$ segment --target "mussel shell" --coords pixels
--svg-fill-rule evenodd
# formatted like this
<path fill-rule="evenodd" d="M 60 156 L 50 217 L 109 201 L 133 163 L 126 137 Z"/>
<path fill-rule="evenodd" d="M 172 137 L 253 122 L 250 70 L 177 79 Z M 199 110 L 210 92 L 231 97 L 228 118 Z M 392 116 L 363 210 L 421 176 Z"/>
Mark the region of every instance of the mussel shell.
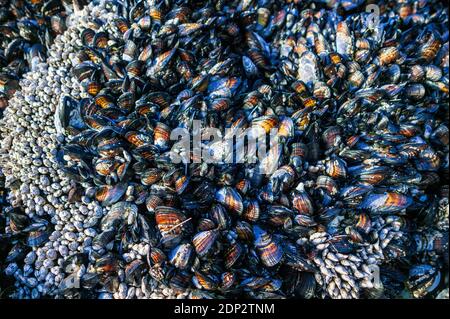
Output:
<path fill-rule="evenodd" d="M 224 291 L 228 290 L 234 286 L 236 282 L 237 281 L 236 276 L 233 272 L 226 272 L 221 275 L 221 280 L 220 289 Z"/>
<path fill-rule="evenodd" d="M 135 260 L 134 260 L 125 267 L 125 278 L 128 283 L 133 284 L 140 283 L 141 278 L 142 278 L 145 267 L 144 261 L 137 259 Z"/>
<path fill-rule="evenodd" d="M 202 218 L 198 221 L 197 230 L 200 231 L 208 231 L 212 230 L 216 228 L 216 224 L 210 219 L 206 218 Z"/>
<path fill-rule="evenodd" d="M 151 266 L 156 265 L 160 265 L 164 263 L 167 259 L 167 257 L 165 253 L 160 249 L 155 247 L 153 247 L 149 250 L 147 258 L 150 267 Z"/>
<path fill-rule="evenodd" d="M 155 210 L 158 206 L 162 206 L 164 202 L 163 201 L 160 197 L 152 194 L 148 196 L 146 200 L 146 207 L 148 211 L 148 212 L 153 213 L 155 212 Z"/>
<path fill-rule="evenodd" d="M 363 209 L 367 209 L 374 213 L 390 213 L 399 211 L 405 209 L 410 206 L 413 202 L 412 198 L 408 196 L 396 193 L 389 192 L 382 194 L 368 194 L 358 208 Z"/>
<path fill-rule="evenodd" d="M 307 193 L 303 191 L 303 192 L 296 192 L 292 199 L 292 205 L 298 212 L 303 214 L 312 215 L 314 211 L 313 205 L 311 200 Z"/>
<path fill-rule="evenodd" d="M 253 232 L 255 240 L 254 244 L 259 254 L 261 260 L 264 265 L 268 267 L 272 267 L 278 264 L 281 260 L 283 256 L 283 251 L 280 245 L 275 242 L 270 234 L 263 230 L 258 226 L 255 225 L 253 228 Z"/>
<path fill-rule="evenodd" d="M 407 287 L 415 298 L 421 298 L 428 294 L 433 292 L 439 285 L 441 280 L 441 272 L 430 265 L 424 264 L 422 265 L 416 265 L 412 267 L 409 272 L 409 277 L 406 283 Z"/>
<path fill-rule="evenodd" d="M 261 210 L 259 204 L 257 200 L 251 200 L 245 203 L 244 213 L 243 211 L 242 217 L 248 221 L 252 222 L 256 222 L 259 218 L 261 213 Z"/>
<path fill-rule="evenodd" d="M 240 259 L 244 252 L 242 245 L 236 242 L 228 247 L 225 251 L 224 257 L 225 265 L 226 268 L 232 268 L 237 262 Z"/>
<path fill-rule="evenodd" d="M 192 279 L 193 284 L 199 289 L 212 290 L 213 290 L 217 289 L 220 282 L 219 283 L 219 278 L 213 274 L 204 274 L 206 273 L 196 271 L 193 276 Z"/>
<path fill-rule="evenodd" d="M 326 166 L 325 170 L 328 175 L 333 178 L 346 178 L 347 174 L 347 166 L 344 160 L 341 159 L 337 157 L 334 157 L 327 161 L 325 165 Z"/>
<path fill-rule="evenodd" d="M 117 228 L 122 223 L 129 218 L 132 220 L 136 216 L 138 212 L 138 208 L 136 204 L 129 202 L 121 201 L 123 202 L 118 202 L 112 205 L 109 211 L 102 219 L 100 224 L 103 231 L 110 229 Z"/>
<path fill-rule="evenodd" d="M 13 232 L 17 232 L 21 231 L 29 225 L 31 221 L 30 220 L 28 216 L 19 212 L 11 211 L 9 214 L 10 222 L 9 220 L 9 225 L 11 229 Z"/>
<path fill-rule="evenodd" d="M 254 237 L 253 234 L 253 230 L 252 226 L 248 223 L 244 221 L 238 221 L 235 227 L 236 234 L 238 235 L 238 238 L 244 242 L 249 242 L 253 241 Z"/>
<path fill-rule="evenodd" d="M 194 246 L 196 252 L 199 257 L 202 257 L 206 255 L 210 252 L 213 247 L 213 246 L 219 235 L 219 231 L 215 229 L 211 230 L 205 231 L 203 231 L 197 234 L 193 237 L 192 242 Z"/>
<path fill-rule="evenodd" d="M 129 142 L 136 147 L 141 147 L 147 144 L 153 143 L 152 142 L 152 138 L 148 135 L 135 131 L 131 131 L 127 133 L 126 133 L 125 137 L 128 141 Z"/>
<path fill-rule="evenodd" d="M 338 187 L 336 183 L 331 177 L 322 175 L 318 177 L 316 183 L 316 188 L 322 188 L 326 190 L 330 195 L 334 195 L 338 193 Z"/>
<path fill-rule="evenodd" d="M 294 218 L 295 221 L 298 225 L 306 227 L 311 227 L 317 225 L 317 224 L 311 216 L 303 214 L 297 214 Z"/>
<path fill-rule="evenodd" d="M 117 184 L 113 186 L 109 185 L 105 185 L 98 188 L 95 195 L 96 200 L 100 201 L 103 205 L 108 206 L 113 204 L 120 200 L 121 197 L 125 194 L 126 188 L 127 188 L 125 184 Z"/>
<path fill-rule="evenodd" d="M 163 235 L 163 237 L 170 234 L 177 235 L 181 234 L 184 229 L 186 228 L 186 224 L 181 224 L 187 220 L 186 216 L 177 209 L 172 207 L 162 206 L 158 206 L 155 211 L 155 218 L 157 226 L 160 231 Z"/>
<path fill-rule="evenodd" d="M 167 149 L 170 138 L 171 131 L 170 127 L 164 124 L 165 123 L 158 122 L 154 129 L 154 144 L 157 146 L 162 150 L 163 150 Z"/>
<path fill-rule="evenodd" d="M 43 230 L 34 230 L 36 231 L 31 231 L 27 236 L 27 245 L 31 247 L 38 247 L 44 244 L 49 239 L 49 235 L 47 231 Z"/>
<path fill-rule="evenodd" d="M 301 272 L 291 269 L 285 271 L 286 278 L 283 284 L 284 284 L 288 294 L 292 295 L 296 298 L 307 299 L 312 299 L 315 295 L 316 285 L 316 281 L 313 273 L 307 272 Z"/>
<path fill-rule="evenodd" d="M 93 40 L 96 32 L 91 29 L 87 28 L 83 30 L 81 34 L 81 38 L 82 44 L 86 46 L 90 46 L 93 44 Z"/>
<path fill-rule="evenodd" d="M 218 204 L 213 204 L 213 205 L 209 213 L 210 219 L 215 222 L 219 229 L 227 229 L 229 224 L 230 224 L 230 219 L 225 209 L 222 205 Z"/>
<path fill-rule="evenodd" d="M 217 191 L 215 196 L 216 200 L 228 209 L 233 212 L 239 215 L 241 215 L 244 209 L 243 202 L 241 195 L 233 188 L 229 187 L 224 187 Z"/>
<path fill-rule="evenodd" d="M 182 244 L 174 248 L 169 254 L 169 262 L 174 266 L 179 269 L 187 269 L 193 261 L 194 255 L 194 250 L 191 244 L 187 243 L 186 244 Z"/>
<path fill-rule="evenodd" d="M 141 183 L 144 185 L 148 186 L 156 183 L 161 179 L 163 175 L 163 171 L 157 168 L 149 168 L 141 174 Z"/>

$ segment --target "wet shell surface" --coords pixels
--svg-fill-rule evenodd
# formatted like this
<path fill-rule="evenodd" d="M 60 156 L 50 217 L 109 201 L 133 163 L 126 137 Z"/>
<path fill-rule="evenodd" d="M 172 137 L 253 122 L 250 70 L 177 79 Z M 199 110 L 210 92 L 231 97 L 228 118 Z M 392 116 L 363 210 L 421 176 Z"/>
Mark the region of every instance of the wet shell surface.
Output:
<path fill-rule="evenodd" d="M 282 298 L 439 298 L 448 293 L 448 114 L 448 70 L 449 65 L 448 12 L 439 2 L 407 1 L 377 4 L 381 13 L 376 26 L 367 22 L 366 1 L 179 1 L 140 0 L 122 1 L 32 1 L 0 0 L 0 272 L 0 292 L 10 298 L 130 299 L 159 298 L 240 298 L 259 299 Z M 184 144 L 178 138 L 187 132 L 201 138 Z M 68 283 L 75 273 L 81 286 L 74 290 Z M 252 150 L 251 140 L 270 143 Z M 219 129 L 222 140 L 213 139 L 212 129 Z M 370 280 L 375 270 L 380 280 Z"/>

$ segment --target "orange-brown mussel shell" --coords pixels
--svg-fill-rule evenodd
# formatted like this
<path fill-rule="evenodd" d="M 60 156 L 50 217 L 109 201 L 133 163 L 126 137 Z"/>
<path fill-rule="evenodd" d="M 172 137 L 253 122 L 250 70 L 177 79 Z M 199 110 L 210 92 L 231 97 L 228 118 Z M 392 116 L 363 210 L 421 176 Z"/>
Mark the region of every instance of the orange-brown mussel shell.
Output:
<path fill-rule="evenodd" d="M 223 205 L 228 209 L 233 212 L 237 213 L 238 215 L 242 214 L 243 210 L 243 201 L 241 196 L 234 188 L 228 187 L 223 187 L 223 188 L 216 192 L 216 200 Z"/>
<path fill-rule="evenodd" d="M 260 214 L 260 209 L 259 204 L 257 200 L 251 200 L 245 203 L 245 208 L 242 217 L 248 221 L 252 222 L 256 222 L 259 218 Z"/>
<path fill-rule="evenodd" d="M 399 52 L 397 47 L 386 47 L 381 49 L 378 54 L 378 60 L 380 65 L 385 65 L 390 64 L 394 62 L 398 59 L 399 55 Z"/>
<path fill-rule="evenodd" d="M 292 201 L 292 205 L 299 213 L 303 214 L 312 215 L 314 211 L 314 210 L 311 199 L 305 191 L 300 191 L 302 192 L 298 192 L 293 196 Z"/>
<path fill-rule="evenodd" d="M 125 137 L 130 143 L 137 147 L 140 147 L 146 144 L 148 144 L 152 143 L 152 138 L 146 134 L 135 131 L 131 131 L 126 134 Z"/>
<path fill-rule="evenodd" d="M 244 251 L 242 245 L 237 242 L 236 242 L 226 249 L 224 257 L 225 263 L 225 267 L 228 269 L 232 268 L 236 263 L 242 255 Z"/>
<path fill-rule="evenodd" d="M 163 204 L 163 200 L 158 196 L 152 194 L 148 196 L 148 197 L 146 200 L 146 207 L 148 211 L 148 212 L 153 213 L 155 212 L 156 207 L 164 205 Z"/>
<path fill-rule="evenodd" d="M 159 181 L 162 177 L 163 173 L 163 171 L 157 168 L 150 168 L 143 172 L 141 176 L 141 180 L 142 184 L 147 186 L 150 185 L 154 184 Z"/>
<path fill-rule="evenodd" d="M 248 179 L 243 179 L 236 183 L 236 188 L 240 193 L 244 195 L 251 189 L 251 185 Z"/>
<path fill-rule="evenodd" d="M 95 195 L 96 200 L 100 201 L 103 205 L 107 206 L 112 204 L 116 202 L 124 195 L 126 190 L 126 186 L 123 184 L 118 184 L 113 186 L 107 185 L 99 187 Z"/>
<path fill-rule="evenodd" d="M 219 235 L 219 231 L 215 229 L 212 230 L 204 231 L 203 231 L 197 234 L 193 237 L 192 242 L 195 248 L 197 255 L 201 257 L 204 256 L 209 253 Z"/>
<path fill-rule="evenodd" d="M 170 127 L 160 122 L 158 122 L 154 130 L 154 144 L 163 150 L 167 148 L 170 140 L 170 131 L 171 133 Z"/>
<path fill-rule="evenodd" d="M 254 243 L 263 264 L 268 267 L 272 267 L 278 264 L 281 260 L 283 256 L 283 251 L 279 245 L 272 239 L 272 236 L 258 226 L 255 225 L 253 228 L 254 237 L 255 239 Z"/>
<path fill-rule="evenodd" d="M 356 228 L 366 234 L 368 234 L 371 229 L 371 220 L 368 214 L 363 213 L 358 216 L 358 221 L 356 225 Z"/>
<path fill-rule="evenodd" d="M 238 221 L 236 225 L 235 230 L 237 234 L 239 239 L 245 242 L 249 242 L 253 240 L 253 233 L 252 226 L 248 223 L 244 221 Z"/>
<path fill-rule="evenodd" d="M 181 224 L 186 221 L 186 216 L 177 209 L 172 207 L 164 206 L 158 206 L 155 211 L 155 220 L 158 228 L 162 234 L 171 233 L 176 234 L 180 234 L 185 228 L 185 224 Z"/>

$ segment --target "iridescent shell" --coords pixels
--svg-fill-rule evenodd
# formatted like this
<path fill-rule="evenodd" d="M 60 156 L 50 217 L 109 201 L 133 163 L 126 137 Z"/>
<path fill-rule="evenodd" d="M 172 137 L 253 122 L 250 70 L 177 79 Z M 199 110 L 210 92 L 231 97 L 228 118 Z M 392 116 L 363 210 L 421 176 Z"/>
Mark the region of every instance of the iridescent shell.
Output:
<path fill-rule="evenodd" d="M 350 186 L 343 188 L 340 192 L 341 197 L 345 200 L 348 201 L 354 199 L 363 195 L 369 192 L 373 189 L 373 185 L 368 185 L 360 184 L 358 185 Z"/>
<path fill-rule="evenodd" d="M 224 255 L 225 267 L 229 269 L 233 267 L 242 255 L 244 251 L 242 245 L 236 242 L 226 249 Z"/>
<path fill-rule="evenodd" d="M 421 152 L 417 161 L 416 159 L 416 166 L 417 170 L 422 171 L 437 171 L 439 168 L 441 164 L 441 160 L 439 156 L 435 151 L 430 148 L 427 148 L 427 149 Z"/>
<path fill-rule="evenodd" d="M 236 277 L 235 273 L 231 272 L 224 272 L 221 276 L 221 280 L 220 289 L 225 291 L 231 288 L 236 282 Z"/>
<path fill-rule="evenodd" d="M 170 278 L 169 282 L 169 286 L 176 291 L 181 291 L 179 292 L 185 291 L 188 286 L 190 286 L 192 275 L 190 272 L 186 271 L 176 271 L 174 275 Z"/>
<path fill-rule="evenodd" d="M 154 213 L 156 208 L 156 207 L 161 206 L 163 205 L 163 201 L 159 196 L 153 195 L 149 195 L 147 199 L 146 200 L 146 206 L 147 210 L 151 213 Z"/>
<path fill-rule="evenodd" d="M 363 213 L 359 215 L 357 225 L 356 223 L 356 228 L 364 233 L 368 234 L 371 229 L 372 224 L 369 215 Z"/>
<path fill-rule="evenodd" d="M 435 291 L 441 282 L 441 274 L 439 270 L 432 266 L 427 264 L 421 264 L 419 265 L 414 265 L 409 271 L 409 276 L 406 282 L 406 286 L 415 298 L 422 298 L 427 295 Z"/>
<path fill-rule="evenodd" d="M 283 251 L 281 247 L 273 240 L 271 235 L 267 232 L 262 229 L 258 226 L 255 225 L 253 228 L 253 232 L 255 240 L 254 244 L 259 254 L 259 256 L 263 264 L 268 267 L 272 267 L 278 264 L 281 260 L 283 256 Z"/>
<path fill-rule="evenodd" d="M 412 82 L 419 82 L 424 77 L 425 73 L 424 69 L 422 66 L 418 65 L 413 65 L 412 67 L 411 65 L 409 72 L 409 76 Z"/>
<path fill-rule="evenodd" d="M 404 92 L 406 96 L 414 100 L 418 100 L 422 99 L 425 95 L 426 94 L 426 90 L 424 86 L 422 84 L 418 83 L 414 84 L 410 84 L 405 87 Z"/>
<path fill-rule="evenodd" d="M 164 252 L 160 249 L 155 247 L 153 247 L 149 250 L 148 255 L 148 261 L 150 266 L 156 265 L 160 265 L 164 263 L 167 259 L 167 257 Z"/>
<path fill-rule="evenodd" d="M 123 52 L 122 57 L 123 60 L 129 62 L 133 61 L 136 56 L 137 52 L 138 54 L 136 43 L 135 43 L 131 40 L 126 40 L 125 43 Z"/>
<path fill-rule="evenodd" d="M 312 215 L 314 212 L 314 210 L 311 199 L 305 191 L 301 191 L 303 192 L 296 192 L 293 197 L 292 200 L 292 205 L 299 213 L 303 214 Z"/>
<path fill-rule="evenodd" d="M 105 185 L 98 188 L 96 193 L 95 196 L 96 200 L 100 201 L 103 205 L 108 206 L 113 204 L 120 200 L 121 197 L 125 194 L 126 188 L 127 188 L 125 184 L 117 184 L 113 186 L 109 185 Z"/>
<path fill-rule="evenodd" d="M 317 225 L 317 224 L 313 218 L 311 216 L 303 214 L 299 214 L 295 216 L 294 219 L 297 224 L 301 226 L 310 227 Z"/>
<path fill-rule="evenodd" d="M 95 33 L 96 32 L 91 29 L 87 28 L 83 30 L 80 36 L 82 41 L 83 45 L 90 46 L 92 45 L 95 34 Z"/>
<path fill-rule="evenodd" d="M 175 180 L 175 189 L 178 194 L 182 194 L 185 191 L 189 184 L 189 180 L 190 180 L 187 176 L 183 175 L 182 175 Z"/>
<path fill-rule="evenodd" d="M 306 145 L 302 143 L 292 143 L 291 147 L 292 147 L 291 157 L 301 157 L 301 158 L 305 157 L 307 149 Z"/>
<path fill-rule="evenodd" d="M 93 42 L 92 44 L 96 47 L 102 49 L 106 48 L 106 47 L 108 43 L 108 34 L 105 32 L 97 32 L 94 37 Z"/>
<path fill-rule="evenodd" d="M 334 155 L 331 159 L 326 162 L 325 166 L 325 170 L 328 175 L 333 178 L 346 178 L 347 174 L 347 165 L 345 161 Z"/>
<path fill-rule="evenodd" d="M 130 143 L 137 147 L 140 147 L 146 144 L 148 144 L 152 143 L 152 141 L 151 137 L 143 133 L 133 131 L 126 133 L 125 137 Z"/>
<path fill-rule="evenodd" d="M 198 256 L 202 257 L 209 253 L 219 235 L 219 231 L 214 229 L 214 230 L 203 231 L 197 234 L 193 237 L 192 242 L 195 248 L 195 250 Z"/>
<path fill-rule="evenodd" d="M 270 133 L 271 129 L 275 128 L 278 123 L 278 120 L 276 116 L 265 116 L 254 119 L 252 122 L 252 126 L 254 127 L 263 128 L 266 133 Z M 280 124 L 280 127 L 281 133 L 286 134 L 289 136 L 289 123 L 287 119 L 284 124 Z M 280 135 L 280 130 L 279 133 Z"/>
<path fill-rule="evenodd" d="M 159 181 L 162 177 L 163 173 L 163 171 L 157 168 L 151 168 L 142 173 L 141 178 L 141 183 L 146 186 L 154 184 Z"/>
<path fill-rule="evenodd" d="M 15 232 L 19 232 L 29 225 L 31 221 L 30 220 L 28 216 L 24 214 L 14 212 L 10 212 L 9 214 L 10 222 L 9 220 L 9 225 L 12 231 Z"/>
<path fill-rule="evenodd" d="M 243 218 L 251 222 L 255 222 L 259 219 L 260 213 L 260 209 L 259 204 L 257 200 L 251 200 L 247 202 L 246 201 L 244 211 L 242 215 Z"/>
<path fill-rule="evenodd" d="M 379 64 L 382 65 L 386 65 L 394 62 L 399 56 L 399 51 L 397 47 L 386 47 L 379 50 L 378 55 Z"/>
<path fill-rule="evenodd" d="M 106 176 L 113 172 L 119 165 L 120 164 L 112 159 L 106 158 L 102 158 L 98 160 L 97 161 L 95 165 L 95 169 L 98 174 L 102 176 Z"/>
<path fill-rule="evenodd" d="M 125 279 L 128 283 L 133 284 L 140 283 L 145 267 L 145 265 L 143 261 L 138 259 L 135 259 L 125 267 L 124 274 L 125 272 Z"/>
<path fill-rule="evenodd" d="M 291 118 L 289 117 L 285 117 L 281 122 L 278 129 L 278 136 L 282 138 L 289 138 L 293 136 L 294 134 L 294 124 Z"/>
<path fill-rule="evenodd" d="M 219 282 L 219 278 L 212 274 L 206 274 L 202 272 L 196 271 L 193 276 L 192 279 L 193 284 L 199 289 L 212 290 L 214 290 L 218 288 Z"/>
<path fill-rule="evenodd" d="M 245 242 L 248 242 L 253 241 L 253 231 L 252 226 L 248 223 L 244 221 L 238 221 L 236 225 L 235 230 L 237 234 L 239 239 Z"/>
<path fill-rule="evenodd" d="M 157 226 L 163 236 L 170 234 L 178 235 L 182 233 L 182 232 L 186 227 L 186 222 L 187 220 L 185 215 L 181 213 L 178 209 L 172 207 L 162 206 L 157 206 L 155 213 L 155 218 Z"/>
<path fill-rule="evenodd" d="M 142 73 L 144 66 L 144 62 L 137 60 L 132 60 L 125 68 L 125 69 L 127 76 L 131 79 L 133 79 L 142 75 Z"/>
<path fill-rule="evenodd" d="M 219 204 L 214 204 L 211 209 L 209 215 L 211 219 L 215 222 L 219 229 L 227 229 L 230 222 L 228 214 L 223 206 Z"/>
<path fill-rule="evenodd" d="M 382 194 L 371 194 L 365 197 L 365 198 L 358 208 L 363 209 L 367 209 L 374 213 L 378 213 L 385 214 L 390 213 L 397 212 L 406 208 L 410 206 L 413 202 L 412 198 L 408 196 L 396 193 L 388 192 Z"/>
<path fill-rule="evenodd" d="M 154 129 L 154 144 L 160 148 L 161 150 L 165 150 L 168 146 L 168 144 L 170 140 L 170 136 L 171 128 L 166 125 L 160 122 L 159 121 Z"/>
<path fill-rule="evenodd" d="M 334 126 L 327 128 L 322 134 L 322 139 L 326 144 L 328 149 L 329 148 L 337 145 L 341 138 L 341 132 L 340 128 L 336 126 Z"/>
<path fill-rule="evenodd" d="M 350 226 L 349 226 L 345 228 L 345 233 L 348 235 L 351 242 L 356 243 L 362 243 L 364 240 L 357 228 Z"/>
<path fill-rule="evenodd" d="M 193 260 L 192 260 L 194 256 L 194 250 L 191 244 L 187 243 L 186 244 L 182 244 L 174 248 L 169 254 L 169 260 L 172 265 L 179 269 L 186 269 L 189 267 Z"/>
<path fill-rule="evenodd" d="M 228 187 L 224 187 L 217 191 L 215 197 L 217 201 L 223 205 L 228 209 L 233 212 L 239 215 L 241 215 L 243 211 L 244 207 L 243 206 L 243 201 L 241 196 L 234 188 Z"/>
<path fill-rule="evenodd" d="M 203 231 L 207 231 L 212 230 L 216 228 L 216 224 L 210 219 L 206 218 L 202 218 L 198 221 L 197 230 L 201 232 Z"/>
<path fill-rule="evenodd" d="M 317 188 L 322 188 L 326 190 L 330 195 L 334 195 L 338 193 L 338 188 L 336 183 L 331 177 L 322 175 L 317 178 L 316 185 Z"/>
<path fill-rule="evenodd" d="M 109 211 L 102 219 L 100 224 L 103 231 L 116 228 L 120 226 L 125 220 L 129 219 L 130 221 L 134 220 L 137 215 L 138 211 L 138 207 L 134 203 L 122 201 L 112 205 Z"/>
<path fill-rule="evenodd" d="M 240 285 L 251 289 L 254 290 L 260 289 L 265 286 L 269 284 L 271 280 L 270 278 L 267 278 L 259 276 L 255 276 L 253 277 L 249 277 L 241 281 Z"/>
<path fill-rule="evenodd" d="M 243 179 L 236 183 L 236 188 L 241 194 L 245 195 L 247 192 L 247 191 L 251 189 L 251 185 L 248 179 Z"/>

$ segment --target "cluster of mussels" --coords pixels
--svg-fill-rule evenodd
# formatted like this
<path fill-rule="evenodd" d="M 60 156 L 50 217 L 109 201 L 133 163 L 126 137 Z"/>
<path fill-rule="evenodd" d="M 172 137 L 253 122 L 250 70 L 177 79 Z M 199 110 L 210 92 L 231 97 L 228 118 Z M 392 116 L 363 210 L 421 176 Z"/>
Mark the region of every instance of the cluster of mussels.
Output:
<path fill-rule="evenodd" d="M 11 207 L 2 212 L 5 218 L 0 243 L 14 245 L 3 261 L 3 272 L 15 280 L 10 297 L 109 298 L 401 298 L 448 297 L 448 143 L 448 69 L 449 63 L 448 12 L 440 3 L 431 1 L 382 1 L 377 4 L 378 16 L 367 10 L 366 1 L 170 1 L 144 0 L 136 1 L 95 1 L 68 16 L 67 29 L 48 50 L 48 63 L 37 63 L 35 72 L 24 74 L 21 91 L 16 92 L 0 123 L 2 142 L 0 156 Z M 250 127 L 275 132 L 278 143 L 260 160 L 247 148 L 242 161 L 202 162 L 194 150 L 179 148 L 170 137 L 174 129 L 194 130 L 196 120 L 201 122 L 200 135 L 208 137 L 209 127 L 233 133 Z M 223 153 L 222 145 L 204 138 L 201 147 L 209 153 Z M 173 160 L 177 155 L 189 160 L 177 164 Z"/>

